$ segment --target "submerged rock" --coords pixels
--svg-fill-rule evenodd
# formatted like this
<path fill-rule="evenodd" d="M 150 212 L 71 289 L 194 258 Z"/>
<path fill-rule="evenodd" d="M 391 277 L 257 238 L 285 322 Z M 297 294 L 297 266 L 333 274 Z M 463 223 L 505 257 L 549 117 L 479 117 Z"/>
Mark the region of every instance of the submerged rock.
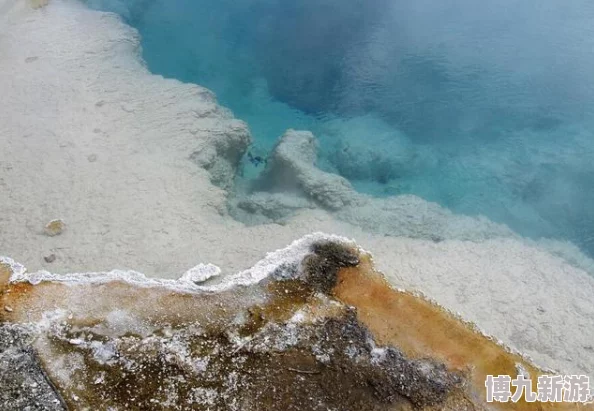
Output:
<path fill-rule="evenodd" d="M 305 131 L 288 130 L 279 140 L 268 161 L 268 165 L 259 184 L 263 190 L 276 191 L 291 191 L 300 192 L 307 198 L 328 209 L 335 210 L 339 209 L 354 202 L 357 198 L 352 187 L 348 181 L 339 175 L 323 172 L 315 167 L 317 144 L 316 140 L 311 132 Z"/>
<path fill-rule="evenodd" d="M 407 194 L 386 198 L 377 198 L 357 192 L 347 180 L 339 175 L 324 171 L 316 166 L 317 148 L 318 144 L 314 135 L 308 131 L 288 130 L 279 139 L 267 162 L 265 170 L 261 174 L 245 192 L 239 192 L 229 202 L 230 213 L 239 220 L 249 224 L 271 222 L 282 223 L 301 209 L 310 209 L 321 208 L 331 212 L 334 217 L 375 234 L 430 239 L 438 238 L 480 241 L 491 238 L 516 236 L 508 227 L 492 222 L 484 217 L 472 217 L 454 214 L 448 209 L 426 201 L 416 196 Z"/>
<path fill-rule="evenodd" d="M 328 210 L 336 211 L 348 206 L 358 206 L 363 200 L 361 196 L 356 193 L 349 182 L 344 178 L 336 174 L 325 172 L 317 168 L 315 164 L 317 153 L 317 142 L 312 133 L 308 131 L 287 130 L 285 134 L 281 137 L 267 160 L 265 169 L 255 182 L 247 195 L 234 198 L 230 203 L 231 213 L 240 220 L 259 223 L 268 220 L 280 222 L 288 216 L 300 209 L 321 207 Z"/>
<path fill-rule="evenodd" d="M 520 356 L 512 353 L 437 306 L 411 293 L 394 290 L 372 267 L 370 257 L 347 242 L 305 239 L 280 252 L 284 259 L 267 260 L 221 285 L 203 288 L 190 281 L 154 281 L 135 274 L 118 272 L 72 276 L 17 273 L 7 264 L 0 265 L 0 304 L 15 307 L 12 312 L 0 313 L 0 344 L 11 330 L 27 329 L 27 335 L 8 345 L 13 352 L 9 361 L 23 361 L 24 367 L 4 366 L 2 378 L 18 381 L 27 379 L 43 386 L 43 397 L 53 402 L 52 409 L 61 409 L 62 399 L 69 409 L 244 410 L 348 410 L 470 410 L 486 408 L 484 384 L 486 374 L 516 374 L 519 368 L 534 378 L 542 372 Z M 37 399 L 10 393 L 1 398 L 10 410 L 33 406 Z M 530 410 L 532 405 L 521 402 L 509 404 L 509 409 Z"/>

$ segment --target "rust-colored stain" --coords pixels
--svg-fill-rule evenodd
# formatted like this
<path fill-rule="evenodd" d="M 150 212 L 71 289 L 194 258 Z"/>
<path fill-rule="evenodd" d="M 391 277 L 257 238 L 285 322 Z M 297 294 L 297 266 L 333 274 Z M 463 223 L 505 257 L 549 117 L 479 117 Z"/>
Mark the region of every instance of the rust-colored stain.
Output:
<path fill-rule="evenodd" d="M 28 283 L 11 283 L 4 286 L 0 299 L 0 303 L 11 308 L 11 312 L 3 312 L 7 319 L 18 322 L 39 321 L 44 313 L 59 309 L 64 309 L 72 313 L 75 320 L 82 321 L 89 318 L 93 318 L 102 320 L 115 309 L 122 309 L 134 314 L 140 320 L 158 324 L 166 324 L 173 327 L 181 326 L 199 321 L 206 327 L 228 321 L 251 300 L 249 295 L 241 290 L 236 290 L 214 294 L 203 293 L 199 295 L 174 291 L 158 287 L 138 287 L 118 280 L 103 284 L 80 284 L 68 285 L 59 283 L 45 282 L 35 285 Z"/>
<path fill-rule="evenodd" d="M 62 309 L 70 314 L 63 325 L 62 334 L 48 335 L 38 342 L 39 355 L 65 399 L 74 409 L 84 404 L 101 410 L 110 405 L 132 409 L 186 409 L 163 405 L 170 399 L 179 406 L 194 398 L 195 390 L 218 392 L 215 409 L 227 409 L 227 394 L 241 398 L 259 411 L 266 409 L 316 409 L 311 401 L 325 401 L 335 409 L 382 410 L 459 410 L 506 409 L 513 410 L 594 409 L 593 405 L 558 403 L 485 403 L 485 375 L 516 375 L 518 363 L 530 374 L 535 392 L 537 376 L 544 373 L 520 356 L 509 351 L 444 309 L 422 297 L 394 289 L 373 267 L 370 257 L 338 244 L 329 243 L 315 246 L 303 262 L 304 272 L 292 279 L 266 279 L 260 283 L 213 293 L 178 292 L 158 287 L 140 287 L 119 281 L 102 284 L 8 283 L 11 273 L 9 266 L 0 264 L 0 322 L 25 323 L 39 321 L 45 313 Z M 409 392 L 395 377 L 403 370 L 372 362 L 367 345 L 369 336 L 376 346 L 397 351 L 406 357 L 405 363 L 429 359 L 447 373 L 451 383 L 443 397 L 438 396 L 425 403 L 423 397 L 415 398 L 418 391 L 437 392 L 431 382 L 418 382 L 414 373 L 405 380 L 415 388 Z M 82 339 L 81 334 L 88 341 L 111 342 L 134 367 L 130 370 L 117 364 L 99 363 L 86 346 L 71 343 Z M 110 327 L 108 319 L 115 309 L 126 311 L 135 322 L 149 326 L 148 335 L 139 335 L 131 329 L 116 337 L 100 333 Z M 279 350 L 273 345 L 251 345 L 246 342 L 278 338 L 276 333 L 289 331 L 299 326 L 302 343 Z M 52 364 L 61 364 L 65 358 L 79 358 L 85 365 L 73 374 L 71 383 L 62 381 L 52 371 Z M 187 343 L 186 363 L 165 350 L 173 340 Z M 208 357 L 209 368 L 206 372 L 191 370 L 193 362 Z M 296 313 L 313 318 L 312 322 L 290 323 Z M 328 359 L 322 361 L 315 356 L 312 347 L 323 347 Z M 240 384 L 227 381 L 229 374 L 238 376 Z M 198 401 L 192 409 L 212 409 Z M 244 345 L 236 344 L 234 335 L 245 338 Z M 358 356 L 345 355 L 354 349 L 359 350 Z M 171 396 L 164 395 L 165 386 L 172 392 Z"/>
<path fill-rule="evenodd" d="M 520 356 L 510 352 L 479 332 L 470 324 L 464 322 L 442 308 L 422 297 L 392 288 L 382 275 L 373 269 L 369 256 L 362 256 L 360 264 L 356 267 L 343 268 L 339 273 L 337 283 L 333 291 L 335 297 L 346 304 L 356 307 L 358 319 L 371 331 L 379 344 L 397 346 L 408 356 L 415 358 L 432 357 L 444 362 L 450 369 L 470 373 L 475 390 L 485 400 L 486 394 L 484 383 L 487 375 L 517 375 L 516 364 L 521 364 L 530 374 L 535 392 L 537 376 L 545 374 Z M 517 403 L 489 404 L 500 409 L 519 410 L 580 409 L 594 409 L 593 405 L 561 403 L 527 403 L 523 399 Z"/>
<path fill-rule="evenodd" d="M 18 311 L 21 307 L 20 298 L 26 290 L 31 288 L 31 285 L 27 284 L 10 284 L 9 282 L 10 278 L 13 273 L 11 268 L 8 264 L 0 263 L 0 322 L 12 320 L 15 316 L 15 311 Z"/>
<path fill-rule="evenodd" d="M 0 263 L 0 288 L 4 288 L 4 287 L 8 282 L 12 273 L 12 271 L 9 265 L 4 263 Z"/>

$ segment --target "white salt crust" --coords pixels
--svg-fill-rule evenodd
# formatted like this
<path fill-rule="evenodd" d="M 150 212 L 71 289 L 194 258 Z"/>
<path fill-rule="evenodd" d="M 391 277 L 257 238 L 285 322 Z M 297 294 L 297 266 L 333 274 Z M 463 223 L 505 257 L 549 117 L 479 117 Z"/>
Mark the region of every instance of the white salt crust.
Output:
<path fill-rule="evenodd" d="M 45 282 L 58 282 L 66 285 L 103 284 L 116 281 L 122 282 L 139 287 L 160 287 L 180 292 L 218 292 L 236 286 L 248 286 L 260 282 L 282 265 L 298 265 L 311 250 L 312 244 L 319 241 L 333 241 L 340 242 L 354 246 L 353 242 L 341 237 L 319 233 L 315 233 L 297 240 L 287 247 L 267 254 L 265 258 L 258 262 L 253 267 L 233 275 L 226 276 L 221 282 L 208 286 L 198 285 L 206 280 L 219 275 L 220 268 L 212 264 L 201 264 L 191 269 L 176 279 L 151 278 L 139 272 L 128 270 L 114 270 L 107 272 L 93 272 L 58 274 L 43 270 L 34 272 L 30 272 L 22 265 L 7 257 L 0 256 L 0 262 L 9 266 L 13 272 L 9 281 L 13 283 L 26 282 L 35 285 Z"/>

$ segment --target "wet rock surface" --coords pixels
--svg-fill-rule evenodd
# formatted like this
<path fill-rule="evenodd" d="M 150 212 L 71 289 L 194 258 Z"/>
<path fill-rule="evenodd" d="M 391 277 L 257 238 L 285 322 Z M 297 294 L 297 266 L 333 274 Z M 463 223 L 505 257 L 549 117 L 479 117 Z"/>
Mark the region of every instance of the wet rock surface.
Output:
<path fill-rule="evenodd" d="M 535 376 L 539 370 L 426 301 L 391 289 L 370 266 L 369 257 L 353 246 L 330 240 L 309 243 L 301 257 L 268 268 L 268 275 L 249 284 L 235 285 L 215 291 L 192 292 L 164 287 L 145 286 L 119 281 L 80 282 L 68 285 L 55 281 L 0 283 L 0 303 L 14 307 L 14 312 L 0 313 L 0 363 L 3 387 L 0 409 L 195 410 L 483 410 L 484 372 L 515 372 L 518 363 Z M 456 330 L 441 341 L 431 331 L 441 335 L 449 334 L 438 327 Z M 531 409 L 519 402 L 513 409 Z M 429 330 L 425 336 L 417 330 Z"/>
<path fill-rule="evenodd" d="M 241 330 L 230 328 L 221 333 L 205 331 L 194 325 L 170 331 L 160 330 L 144 338 L 133 335 L 111 339 L 92 333 L 88 329 L 71 326 L 61 329 L 51 337 L 53 348 L 63 362 L 79 364 L 69 377 L 78 384 L 68 390 L 67 399 L 73 409 L 90 406 L 105 409 L 202 409 L 239 410 L 285 409 L 314 410 L 341 409 L 376 410 L 402 409 L 442 404 L 461 380 L 438 364 L 412 362 L 395 349 L 383 350 L 374 348 L 372 338 L 348 310 L 344 315 L 318 324 L 266 323 L 256 332 L 241 337 Z"/>
<path fill-rule="evenodd" d="M 312 133 L 305 131 L 289 130 L 280 138 L 271 155 L 262 176 L 254 183 L 253 192 L 258 193 L 269 191 L 275 193 L 298 193 L 305 200 L 331 210 L 337 210 L 354 203 L 358 200 L 350 183 L 345 179 L 335 174 L 328 173 L 318 170 L 315 166 L 317 143 Z M 265 209 L 271 205 L 267 204 L 267 198 L 261 195 L 241 199 L 238 205 L 246 211 Z M 274 209 L 279 209 L 280 196 L 274 204 Z M 287 203 L 288 208 L 292 207 Z M 287 197 L 286 201 L 290 201 Z"/>

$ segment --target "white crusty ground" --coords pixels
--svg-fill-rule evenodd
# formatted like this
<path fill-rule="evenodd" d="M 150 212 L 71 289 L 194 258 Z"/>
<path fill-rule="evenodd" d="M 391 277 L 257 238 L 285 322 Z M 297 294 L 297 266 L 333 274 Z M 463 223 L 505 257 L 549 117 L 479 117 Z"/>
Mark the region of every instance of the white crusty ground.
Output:
<path fill-rule="evenodd" d="M 152 277 L 176 278 L 198 263 L 219 265 L 223 274 L 233 274 L 255 265 L 269 251 L 279 249 L 306 234 L 320 230 L 351 238 L 374 255 L 376 264 L 396 286 L 416 289 L 480 327 L 485 332 L 533 358 L 540 365 L 568 373 L 586 373 L 594 377 L 594 278 L 538 245 L 516 238 L 477 236 L 472 241 L 448 240 L 437 242 L 371 234 L 319 210 L 304 210 L 285 224 L 247 227 L 226 215 L 225 191 L 211 184 L 207 172 L 188 159 L 198 149 L 218 160 L 213 147 L 233 150 L 233 145 L 245 144 L 246 127 L 218 106 L 206 89 L 149 74 L 138 57 L 138 35 L 113 15 L 92 11 L 73 0 L 52 0 L 47 6 L 33 10 L 24 0 L 0 0 L 0 254 L 12 257 L 32 270 L 50 270 L 57 273 L 121 270 L 139 270 Z M 63 218 L 67 228 L 60 236 L 48 237 L 42 233 L 45 223 L 56 218 Z M 417 222 L 435 224 L 435 214 L 411 200 Z M 366 204 L 366 218 L 352 217 L 361 224 L 373 224 L 374 204 Z M 58 258 L 52 264 L 45 263 L 43 257 L 53 253 Z M 464 219 L 465 224 L 484 224 L 484 220 Z M 442 212 L 441 219 L 458 218 Z M 223 163 L 217 170 L 229 172 Z"/>

